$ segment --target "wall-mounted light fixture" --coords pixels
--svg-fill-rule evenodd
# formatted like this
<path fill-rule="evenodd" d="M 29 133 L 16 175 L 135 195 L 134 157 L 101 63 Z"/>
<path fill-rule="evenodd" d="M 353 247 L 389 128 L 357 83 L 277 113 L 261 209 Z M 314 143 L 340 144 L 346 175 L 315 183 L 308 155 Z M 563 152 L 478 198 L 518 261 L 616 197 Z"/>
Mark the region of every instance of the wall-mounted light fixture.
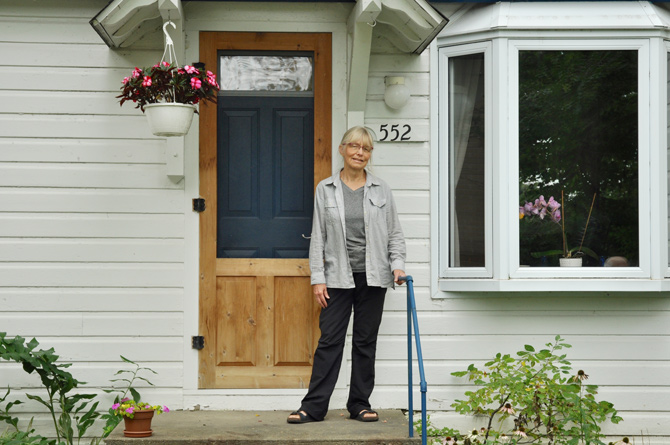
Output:
<path fill-rule="evenodd" d="M 387 76 L 385 79 L 385 87 L 384 100 L 387 106 L 394 109 L 401 109 L 408 101 L 410 96 L 410 92 L 408 88 L 405 84 L 405 78 L 398 76 Z"/>

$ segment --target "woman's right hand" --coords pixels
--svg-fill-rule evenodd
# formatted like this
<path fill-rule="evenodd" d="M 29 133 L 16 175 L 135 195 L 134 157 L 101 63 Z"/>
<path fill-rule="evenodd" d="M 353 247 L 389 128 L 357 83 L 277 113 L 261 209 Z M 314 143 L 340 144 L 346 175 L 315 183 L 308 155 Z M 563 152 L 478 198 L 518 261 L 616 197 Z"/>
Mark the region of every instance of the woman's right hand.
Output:
<path fill-rule="evenodd" d="M 315 297 L 317 302 L 322 308 L 326 308 L 328 306 L 327 301 L 330 298 L 328 294 L 326 284 L 316 284 L 312 285 L 313 293 Z"/>

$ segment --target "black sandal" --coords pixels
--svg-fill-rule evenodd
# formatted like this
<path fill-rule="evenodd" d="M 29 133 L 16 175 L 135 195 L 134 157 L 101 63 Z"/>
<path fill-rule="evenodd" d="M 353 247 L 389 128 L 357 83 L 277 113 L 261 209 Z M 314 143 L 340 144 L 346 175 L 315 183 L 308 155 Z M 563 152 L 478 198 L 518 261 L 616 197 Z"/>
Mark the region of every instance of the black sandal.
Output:
<path fill-rule="evenodd" d="M 359 414 L 355 416 L 350 414 L 350 418 L 356 420 L 363 422 L 374 422 L 379 420 L 379 417 L 377 412 L 373 410 L 364 409 L 358 413 Z M 374 416 L 370 416 L 366 417 L 365 414 L 373 414 Z"/>
<path fill-rule="evenodd" d="M 317 420 L 304 411 L 304 413 L 300 411 L 294 411 L 296 412 L 292 412 L 287 420 L 288 423 L 295 424 L 301 424 L 305 423 L 316 422 Z M 290 418 L 290 416 L 294 416 L 296 415 L 300 417 L 298 418 Z"/>

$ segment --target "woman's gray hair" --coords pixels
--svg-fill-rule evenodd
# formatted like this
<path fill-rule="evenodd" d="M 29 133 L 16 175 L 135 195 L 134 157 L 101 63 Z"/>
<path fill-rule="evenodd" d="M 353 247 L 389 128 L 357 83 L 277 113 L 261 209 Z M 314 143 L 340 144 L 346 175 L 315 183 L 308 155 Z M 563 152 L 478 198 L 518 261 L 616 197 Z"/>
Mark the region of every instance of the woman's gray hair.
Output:
<path fill-rule="evenodd" d="M 347 130 L 344 134 L 341 141 L 340 145 L 345 145 L 354 141 L 360 141 L 372 147 L 374 146 L 375 135 L 371 130 L 366 127 L 360 126 L 354 126 Z"/>

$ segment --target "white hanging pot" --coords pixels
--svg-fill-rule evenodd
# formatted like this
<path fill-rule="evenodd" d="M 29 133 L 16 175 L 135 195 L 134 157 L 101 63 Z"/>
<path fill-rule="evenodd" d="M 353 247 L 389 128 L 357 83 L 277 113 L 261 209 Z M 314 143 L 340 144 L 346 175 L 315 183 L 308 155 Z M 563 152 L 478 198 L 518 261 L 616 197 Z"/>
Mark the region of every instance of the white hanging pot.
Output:
<path fill-rule="evenodd" d="M 560 267 L 582 267 L 582 258 L 580 257 L 574 258 L 570 257 L 572 258 L 559 258 L 559 261 Z"/>
<path fill-rule="evenodd" d="M 144 111 L 147 117 L 150 128 L 153 134 L 157 136 L 170 137 L 183 136 L 189 132 L 195 110 L 195 106 L 190 104 L 174 103 L 158 103 L 144 106 Z"/>

